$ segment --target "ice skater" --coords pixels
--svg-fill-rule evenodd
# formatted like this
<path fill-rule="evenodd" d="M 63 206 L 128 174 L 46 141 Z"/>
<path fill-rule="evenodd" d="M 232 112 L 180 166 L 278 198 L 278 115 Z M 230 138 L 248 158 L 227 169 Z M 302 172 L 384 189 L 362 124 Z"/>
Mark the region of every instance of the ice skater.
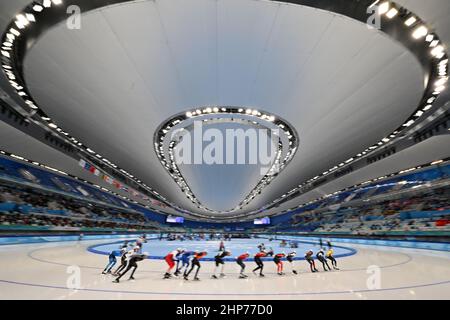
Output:
<path fill-rule="evenodd" d="M 178 276 L 183 270 L 183 276 L 185 276 L 187 274 L 188 270 L 191 260 L 192 256 L 194 255 L 194 251 L 184 251 L 181 256 L 181 266 L 177 266 L 177 270 L 175 272 L 175 276 Z"/>
<path fill-rule="evenodd" d="M 116 256 L 120 256 L 123 249 L 119 250 L 114 250 L 110 253 L 108 258 L 109 260 L 108 264 L 107 264 L 102 273 L 103 274 L 111 273 L 111 270 L 117 262 Z"/>
<path fill-rule="evenodd" d="M 290 263 L 292 270 L 292 271 L 294 274 L 298 274 L 299 273 L 295 270 L 294 263 L 294 259 L 296 255 L 296 251 L 292 251 L 294 252 L 290 252 L 286 257 L 286 260 Z"/>
<path fill-rule="evenodd" d="M 129 241 L 127 240 L 126 239 L 120 248 L 121 249 L 127 249 L 129 245 Z"/>
<path fill-rule="evenodd" d="M 224 241 L 221 241 L 219 245 L 219 251 L 225 251 L 225 246 Z"/>
<path fill-rule="evenodd" d="M 145 234 L 143 234 L 143 235 L 139 237 L 136 241 L 136 246 L 140 247 L 139 248 L 139 252 L 141 252 L 142 251 L 143 243 L 147 243 L 147 239 Z"/>
<path fill-rule="evenodd" d="M 331 270 L 330 266 L 329 266 L 327 261 L 325 257 L 323 249 L 321 249 L 317 252 L 316 257 L 322 264 L 324 271 L 329 271 Z M 328 270 L 327 269 L 328 267 Z"/>
<path fill-rule="evenodd" d="M 117 276 L 123 270 L 124 270 L 127 265 L 128 259 L 128 255 L 132 254 L 133 252 L 133 250 L 128 251 L 126 246 L 121 248 L 121 253 L 120 257 L 121 263 L 119 267 L 114 271 L 113 270 L 112 275 Z"/>
<path fill-rule="evenodd" d="M 164 259 L 168 265 L 168 268 L 165 274 L 164 275 L 164 279 L 168 279 L 171 278 L 172 274 L 171 275 L 172 270 L 175 266 L 175 262 L 182 253 L 182 249 L 179 248 L 175 250 L 166 255 Z"/>
<path fill-rule="evenodd" d="M 262 252 L 265 251 L 265 247 L 264 243 L 260 243 L 257 247 L 261 253 Z"/>
<path fill-rule="evenodd" d="M 199 281 L 198 274 L 201 266 L 199 260 L 207 255 L 207 250 L 200 252 L 196 252 L 195 251 L 194 256 L 191 262 L 191 267 L 189 271 L 184 275 L 184 279 L 187 280 L 189 280 L 189 274 L 193 271 L 194 267 L 198 267 L 196 269 L 195 277 L 194 275 L 194 280 Z"/>
<path fill-rule="evenodd" d="M 332 264 L 334 270 L 339 270 L 339 268 L 337 266 L 337 262 L 333 255 L 334 253 L 333 249 L 329 249 L 326 254 L 326 259 L 330 260 Z"/>
<path fill-rule="evenodd" d="M 241 267 L 240 274 L 239 278 L 244 279 L 242 278 L 247 278 L 248 276 L 244 274 L 244 273 L 246 266 L 244 262 L 250 255 L 249 252 L 247 252 L 237 257 L 236 258 L 236 263 Z"/>
<path fill-rule="evenodd" d="M 130 276 L 128 280 L 134 280 L 134 274 L 138 267 L 137 262 L 144 260 L 148 255 L 149 254 L 142 254 L 138 251 L 141 249 L 137 246 L 133 248 L 133 251 L 128 258 L 128 261 L 126 269 L 121 273 L 118 276 L 113 282 L 115 283 L 119 283 L 121 278 L 131 269 L 133 268 L 133 269 Z"/>
<path fill-rule="evenodd" d="M 177 276 L 180 274 L 176 272 L 179 268 L 182 256 L 185 251 L 185 249 L 180 249 L 177 254 L 176 254 L 174 259 L 176 262 L 175 272 L 174 275 Z"/>
<path fill-rule="evenodd" d="M 316 268 L 313 256 L 313 250 L 309 250 L 309 251 L 305 253 L 305 260 L 309 263 L 311 271 L 312 272 L 318 272 L 318 270 Z"/>
<path fill-rule="evenodd" d="M 283 264 L 282 259 L 286 257 L 286 254 L 284 253 L 279 253 L 274 256 L 273 260 L 277 267 L 277 274 L 280 275 L 284 275 L 283 270 Z"/>
<path fill-rule="evenodd" d="M 260 270 L 259 275 L 260 277 L 264 277 L 263 271 L 264 265 L 262 258 L 267 256 L 267 253 L 263 251 L 261 251 L 254 255 L 254 260 L 257 266 L 252 272 L 256 275 L 256 271 Z"/>
<path fill-rule="evenodd" d="M 231 255 L 231 252 L 226 250 L 222 251 L 220 251 L 215 257 L 215 267 L 214 272 L 212 276 L 212 278 L 216 279 L 220 278 L 216 275 L 218 268 L 219 270 L 219 266 L 221 266 L 221 271 L 219 276 L 221 277 L 225 277 L 224 268 L 225 264 L 224 262 L 224 258 Z"/>

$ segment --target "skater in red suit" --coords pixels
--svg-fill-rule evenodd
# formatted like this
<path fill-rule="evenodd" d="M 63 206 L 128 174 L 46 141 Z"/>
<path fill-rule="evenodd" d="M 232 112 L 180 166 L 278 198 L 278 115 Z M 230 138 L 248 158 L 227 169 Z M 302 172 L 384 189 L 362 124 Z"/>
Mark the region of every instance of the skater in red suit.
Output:
<path fill-rule="evenodd" d="M 248 276 L 244 274 L 245 268 L 246 266 L 243 261 L 244 261 L 250 256 L 249 252 L 247 252 L 237 257 L 236 258 L 236 263 L 241 267 L 240 274 L 239 278 L 244 279 L 242 278 L 247 278 Z"/>
<path fill-rule="evenodd" d="M 283 265 L 282 258 L 283 260 L 286 256 L 286 254 L 284 253 L 280 253 L 275 255 L 273 260 L 274 262 L 277 266 L 277 271 L 278 275 L 284 275 L 283 270 Z"/>
<path fill-rule="evenodd" d="M 171 277 L 172 276 L 171 272 L 172 270 L 175 266 L 176 257 L 181 253 L 182 253 L 182 249 L 178 249 L 171 252 L 167 255 L 166 254 L 165 260 L 168 265 L 168 268 L 164 276 L 164 279 L 167 279 Z"/>
<path fill-rule="evenodd" d="M 257 265 L 257 266 L 253 271 L 254 274 L 256 274 L 256 271 L 260 270 L 259 275 L 260 277 L 264 277 L 263 270 L 264 265 L 262 261 L 262 258 L 267 256 L 267 254 L 265 251 L 261 251 L 256 254 L 255 253 L 254 260 Z"/>
<path fill-rule="evenodd" d="M 318 272 L 318 270 L 316 268 L 313 256 L 313 250 L 309 250 L 309 251 L 305 253 L 305 259 L 310 265 L 311 272 Z"/>

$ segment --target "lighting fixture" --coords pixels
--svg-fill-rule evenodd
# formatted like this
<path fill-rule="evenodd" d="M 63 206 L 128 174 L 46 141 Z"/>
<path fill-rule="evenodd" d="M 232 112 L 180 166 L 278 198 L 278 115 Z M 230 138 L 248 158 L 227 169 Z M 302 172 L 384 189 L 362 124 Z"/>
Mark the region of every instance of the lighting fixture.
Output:
<path fill-rule="evenodd" d="M 384 2 L 378 6 L 378 13 L 381 15 L 387 13 L 389 10 L 390 6 L 388 1 L 387 1 L 385 2 Z"/>
<path fill-rule="evenodd" d="M 391 19 L 397 15 L 398 14 L 398 10 L 395 8 L 393 8 L 389 10 L 386 14 L 386 16 L 390 19 Z"/>
<path fill-rule="evenodd" d="M 405 25 L 408 26 L 408 27 L 413 25 L 417 20 L 417 18 L 413 16 L 412 16 L 405 21 Z"/>
<path fill-rule="evenodd" d="M 414 30 L 413 34 L 413 38 L 418 39 L 419 39 L 427 35 L 428 31 L 428 29 L 424 26 L 422 25 L 418 27 Z"/>
<path fill-rule="evenodd" d="M 41 5 L 37 4 L 33 6 L 33 10 L 36 12 L 42 12 L 43 8 Z"/>

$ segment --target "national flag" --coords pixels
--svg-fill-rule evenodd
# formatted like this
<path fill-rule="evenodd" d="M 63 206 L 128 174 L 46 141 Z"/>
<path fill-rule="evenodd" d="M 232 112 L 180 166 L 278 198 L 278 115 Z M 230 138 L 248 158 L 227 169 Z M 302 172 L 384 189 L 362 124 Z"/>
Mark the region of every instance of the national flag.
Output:
<path fill-rule="evenodd" d="M 113 184 L 117 189 L 121 189 L 121 185 L 122 187 L 121 183 L 115 180 L 113 183 Z"/>
<path fill-rule="evenodd" d="M 84 168 L 86 164 L 86 161 L 84 159 L 80 159 L 79 161 L 79 165 Z"/>
<path fill-rule="evenodd" d="M 113 179 L 110 177 L 106 175 L 103 175 L 103 180 L 109 184 L 112 184 L 114 180 L 115 179 Z"/>

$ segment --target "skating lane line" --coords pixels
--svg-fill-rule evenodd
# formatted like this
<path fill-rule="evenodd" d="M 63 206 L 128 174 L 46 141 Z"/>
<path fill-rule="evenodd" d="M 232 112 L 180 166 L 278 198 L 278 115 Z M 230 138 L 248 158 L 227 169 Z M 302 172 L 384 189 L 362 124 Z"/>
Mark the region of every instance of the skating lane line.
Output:
<path fill-rule="evenodd" d="M 100 289 L 78 288 L 80 289 L 70 289 L 66 287 L 40 284 L 36 284 L 6 280 L 0 280 L 1 283 L 33 287 L 78 291 L 112 293 L 150 295 L 164 295 L 199 296 L 292 296 L 315 295 L 345 294 L 363 293 L 372 292 L 381 292 L 413 289 L 436 286 L 450 284 L 450 280 L 426 284 L 396 287 L 391 288 L 373 289 L 346 290 L 342 291 L 309 292 L 296 292 L 288 293 L 284 292 L 278 293 L 198 293 L 176 292 L 161 292 L 139 291 L 120 290 Z"/>
<path fill-rule="evenodd" d="M 73 264 L 66 264 L 58 262 L 43 259 L 35 257 L 34 254 L 35 253 L 42 250 L 51 249 L 49 248 L 38 248 L 28 252 L 27 255 L 30 259 L 43 263 L 62 266 L 67 267 Z M 399 253 L 398 251 L 397 255 L 401 255 L 407 257 L 404 261 L 390 265 L 380 266 L 380 269 L 384 269 L 391 268 L 399 266 L 404 265 L 412 261 L 412 257 L 405 253 Z M 339 272 L 347 272 L 362 271 L 366 271 L 367 267 L 363 268 L 347 269 L 340 269 Z M 80 268 L 100 270 L 104 270 L 104 267 L 86 266 L 82 265 L 78 265 Z M 162 273 L 159 271 L 155 271 L 143 270 L 142 273 Z M 266 274 L 276 274 L 275 272 L 271 273 L 269 272 Z M 232 274 L 240 274 L 237 272 L 235 273 L 229 273 Z M 205 274 L 213 274 L 211 273 L 205 272 Z M 310 274 L 308 273 L 302 273 L 305 274 Z M 247 261 L 250 262 L 252 261 Z"/>

